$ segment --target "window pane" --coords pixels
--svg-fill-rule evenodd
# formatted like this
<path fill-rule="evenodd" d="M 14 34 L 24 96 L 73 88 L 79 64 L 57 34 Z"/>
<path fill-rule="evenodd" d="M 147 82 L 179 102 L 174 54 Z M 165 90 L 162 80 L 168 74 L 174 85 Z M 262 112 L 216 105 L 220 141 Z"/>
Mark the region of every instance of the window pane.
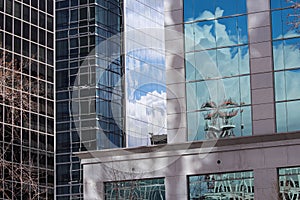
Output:
<path fill-rule="evenodd" d="M 236 199 L 245 199 L 254 200 L 254 180 L 253 171 L 247 172 L 240 172 L 217 174 L 211 174 L 196 176 L 191 176 L 188 178 L 189 186 L 189 195 L 190 199 L 218 199 L 217 196 L 222 196 L 222 199 L 231 199 L 234 192 Z"/>
<path fill-rule="evenodd" d="M 121 198 L 128 199 L 132 198 L 137 199 L 146 199 L 165 200 L 165 188 L 164 179 L 149 179 L 145 180 L 135 180 L 125 181 L 113 182 L 105 183 L 105 199 L 110 200 L 119 199 Z"/>
<path fill-rule="evenodd" d="M 300 195 L 299 190 L 299 184 L 300 168 L 298 167 L 294 167 L 292 168 L 280 168 L 279 171 L 279 182 L 278 180 L 279 185 L 280 199 L 295 199 Z"/>

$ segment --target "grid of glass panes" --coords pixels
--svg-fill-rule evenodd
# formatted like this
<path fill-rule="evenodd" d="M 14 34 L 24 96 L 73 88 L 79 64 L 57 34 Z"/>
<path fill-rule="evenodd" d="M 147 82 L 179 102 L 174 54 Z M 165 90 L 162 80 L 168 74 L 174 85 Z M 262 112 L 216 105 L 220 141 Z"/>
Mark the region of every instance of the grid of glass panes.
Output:
<path fill-rule="evenodd" d="M 164 10 L 163 1 L 144 1 L 128 0 L 125 5 L 126 13 L 125 17 L 126 21 L 125 43 L 126 49 L 125 69 L 126 103 L 126 129 L 127 147 L 151 145 L 150 139 L 150 134 L 157 135 L 166 134 L 166 83 L 165 70 L 164 47 Z"/>
<path fill-rule="evenodd" d="M 254 200 L 254 177 L 252 171 L 246 171 L 242 172 L 237 172 L 217 174 L 211 174 L 195 176 L 188 176 L 189 190 L 189 200 L 204 199 L 216 200 L 223 199 L 231 199 L 236 200 L 241 199 Z"/>
<path fill-rule="evenodd" d="M 1 73 L 0 88 L 1 97 L 0 106 L 0 112 L 1 148 L 8 153 L 3 155 L 5 160 L 13 163 L 13 166 L 21 163 L 25 170 L 33 165 L 32 174 L 37 173 L 39 177 L 38 183 L 40 191 L 35 191 L 32 186 L 31 193 L 18 188 L 17 178 L 9 177 L 9 181 L 1 172 L 1 180 L 6 180 L 0 183 L 2 188 L 10 190 L 10 186 L 14 188 L 10 194 L 3 198 L 30 199 L 30 195 L 34 195 L 40 192 L 40 199 L 54 199 L 54 130 L 54 95 L 53 91 L 54 83 L 54 48 L 54 15 L 53 10 L 54 2 L 51 0 L 25 0 L 21 1 L 13 0 L 0 1 L 0 75 Z M 6 191 L 0 194 L 5 195 Z"/>
<path fill-rule="evenodd" d="M 273 50 L 274 75 L 275 83 L 276 118 L 277 126 L 277 132 L 287 132 L 300 130 L 300 126 L 298 122 L 300 116 L 297 108 L 300 108 L 300 92 L 299 88 L 300 82 L 300 52 L 299 48 L 300 40 L 300 35 L 299 28 L 294 27 L 293 23 L 296 23 L 297 17 L 297 12 L 299 16 L 299 8 L 293 8 L 294 3 L 300 3 L 298 0 L 294 1 L 278 0 L 271 0 L 272 18 L 272 28 Z"/>
<path fill-rule="evenodd" d="M 165 200 L 165 186 L 163 177 L 158 179 L 154 179 L 134 180 L 124 181 L 112 182 L 108 182 L 104 184 L 105 190 L 105 200 L 109 200 L 120 199 L 118 200 L 134 199 Z"/>
<path fill-rule="evenodd" d="M 231 136 L 252 135 L 250 82 L 249 69 L 249 55 L 248 40 L 246 0 L 232 0 L 228 1 L 210 0 L 199 1 L 193 0 L 184 0 L 184 23 L 185 45 L 185 64 L 187 107 L 188 140 L 200 140 L 219 137 L 224 137 L 222 133 L 222 125 L 218 125 L 214 131 L 208 131 L 212 124 L 221 124 L 234 127 Z"/>
<path fill-rule="evenodd" d="M 300 178 L 300 167 L 293 167 L 291 168 L 280 168 L 279 171 L 279 185 L 280 199 L 285 200 L 294 199 L 298 199 L 300 198 L 300 194 L 299 190 L 300 188 L 299 184 Z"/>
<path fill-rule="evenodd" d="M 105 85 L 98 89 L 95 82 L 101 80 L 97 73 L 103 65 L 103 54 L 99 53 L 96 45 L 120 31 L 120 24 L 115 24 L 116 20 L 119 23 L 120 1 L 78 0 L 56 0 L 56 46 L 58 50 L 56 56 L 56 60 L 57 118 L 57 154 L 56 158 L 57 164 L 57 199 L 78 199 L 82 198 L 82 172 L 79 159 L 72 154 L 81 150 L 103 148 L 107 148 L 112 144 L 100 138 L 119 140 L 114 146 L 120 145 L 122 134 L 116 131 L 112 131 L 112 125 L 116 123 L 107 116 L 106 110 L 101 110 L 104 114 L 98 113 L 100 105 L 107 105 L 110 100 L 107 96 L 108 91 L 112 91 L 111 85 Z M 120 63 L 110 70 L 112 74 L 115 69 L 120 73 Z M 100 137 L 106 133 L 107 137 Z M 105 133 L 98 131 L 103 129 Z M 76 87 L 76 84 L 83 87 Z"/>

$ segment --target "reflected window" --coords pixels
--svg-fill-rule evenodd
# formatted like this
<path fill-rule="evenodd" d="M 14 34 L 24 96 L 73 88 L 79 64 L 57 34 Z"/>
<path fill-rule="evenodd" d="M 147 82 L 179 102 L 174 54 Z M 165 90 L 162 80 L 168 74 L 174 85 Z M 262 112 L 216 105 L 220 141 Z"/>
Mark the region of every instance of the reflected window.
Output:
<path fill-rule="evenodd" d="M 246 1 L 229 0 L 225 1 L 220 0 L 206 1 L 186 0 L 184 5 L 185 51 L 186 83 L 188 135 L 188 140 L 199 140 L 220 138 L 251 135 L 252 131 L 251 116 L 251 109 L 249 57 L 246 5 Z"/>
<path fill-rule="evenodd" d="M 200 1 L 196 0 L 184 0 L 184 20 L 185 22 L 198 20 L 211 19 L 217 18 L 221 16 L 229 16 L 237 14 L 243 14 L 247 12 L 246 5 L 246 0 L 225 0 L 227 1 L 221 0 L 204 0 Z"/>
<path fill-rule="evenodd" d="M 165 187 L 164 180 L 165 179 L 161 178 L 160 179 L 156 179 L 136 180 L 123 181 L 113 182 L 109 182 L 104 184 L 105 190 L 105 199 L 109 200 L 120 199 L 147 199 L 164 200 L 166 199 L 165 194 Z"/>
<path fill-rule="evenodd" d="M 276 103 L 276 114 L 277 128 L 277 132 L 290 132 L 300 130 L 299 119 L 299 112 L 298 108 L 300 107 L 300 101 L 290 101 L 286 102 Z"/>
<path fill-rule="evenodd" d="M 279 178 L 278 176 L 279 182 L 278 180 L 279 184 L 280 199 L 286 200 L 293 199 L 299 199 L 300 195 L 299 189 L 300 189 L 299 183 L 300 179 L 299 180 L 300 174 L 300 167 L 294 167 L 292 168 L 280 168 L 279 171 Z"/>
<path fill-rule="evenodd" d="M 272 27 L 273 51 L 274 74 L 275 86 L 276 114 L 277 132 L 287 132 L 300 130 L 300 126 L 296 123 L 300 115 L 296 110 L 297 106 L 300 106 L 300 92 L 298 88 L 300 84 L 299 78 L 300 70 L 300 59 L 299 55 L 300 51 L 299 49 L 300 35 L 298 27 L 294 26 L 296 18 L 295 19 L 295 14 L 298 10 L 292 7 L 295 1 L 277 0 L 271 0 Z"/>
<path fill-rule="evenodd" d="M 204 199 L 216 200 L 223 199 L 239 199 L 243 199 L 254 200 L 254 176 L 252 171 L 246 172 L 240 172 L 217 174 L 211 174 L 196 176 L 188 176 L 189 188 L 189 200 Z"/>

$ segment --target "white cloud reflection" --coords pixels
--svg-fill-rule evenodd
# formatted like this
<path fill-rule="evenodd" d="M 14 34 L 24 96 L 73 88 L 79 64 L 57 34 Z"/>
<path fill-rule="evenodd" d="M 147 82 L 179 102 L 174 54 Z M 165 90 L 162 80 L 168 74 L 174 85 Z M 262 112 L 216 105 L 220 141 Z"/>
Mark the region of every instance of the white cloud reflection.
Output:
<path fill-rule="evenodd" d="M 166 92 L 158 93 L 156 90 L 152 92 L 148 92 L 145 96 L 141 96 L 139 100 L 133 101 L 127 101 L 127 119 L 126 123 L 127 129 L 127 133 L 130 139 L 129 142 L 129 146 L 146 145 L 150 145 L 150 137 L 149 133 L 152 133 L 156 135 L 161 134 L 166 134 Z"/>
<path fill-rule="evenodd" d="M 149 133 L 158 134 L 166 134 L 166 91 L 165 87 L 166 83 L 165 73 L 164 46 L 163 1 L 151 0 L 136 1 L 130 0 L 126 3 L 126 52 L 127 52 L 126 59 L 125 85 L 126 89 L 126 130 L 128 146 L 133 146 L 150 145 L 150 137 Z"/>

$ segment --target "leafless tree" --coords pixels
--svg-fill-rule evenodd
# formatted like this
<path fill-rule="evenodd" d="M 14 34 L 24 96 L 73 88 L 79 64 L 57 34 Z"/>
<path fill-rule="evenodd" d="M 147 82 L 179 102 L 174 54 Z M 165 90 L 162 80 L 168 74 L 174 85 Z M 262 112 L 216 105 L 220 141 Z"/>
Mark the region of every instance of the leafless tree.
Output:
<path fill-rule="evenodd" d="M 31 106 L 37 108 L 37 102 L 31 101 L 29 93 L 38 93 L 37 88 L 30 87 L 30 82 L 28 76 L 22 76 L 21 71 L 28 69 L 30 64 L 27 59 L 22 60 L 13 59 L 10 53 L 5 54 L 0 51 L 0 102 L 4 108 L 4 114 L 0 113 L 7 124 L 13 124 L 11 130 L 7 130 L 1 126 L 0 130 L 2 135 L 5 136 L 0 140 L 5 142 L 0 142 L 0 199 L 20 199 L 22 195 L 23 199 L 46 199 L 46 187 L 41 187 L 40 182 L 42 180 L 46 180 L 46 171 L 43 175 L 37 168 L 37 162 L 38 158 L 33 158 L 33 156 L 29 154 L 21 153 L 21 149 L 16 149 L 18 145 L 22 143 L 20 133 L 17 131 L 18 127 L 24 125 L 29 122 L 28 116 L 24 110 L 29 110 Z"/>
<path fill-rule="evenodd" d="M 46 178 L 46 174 L 39 173 L 34 163 L 32 158 L 27 158 L 23 156 L 23 160 L 28 160 L 24 163 L 12 162 L 14 161 L 18 161 L 20 156 L 16 153 L 12 154 L 12 143 L 17 141 L 12 141 L 10 144 L 6 145 L 1 149 L 0 158 L 0 182 L 1 180 L 0 189 L 0 194 L 3 195 L 4 199 L 20 199 L 22 195 L 22 197 L 26 199 L 33 199 L 31 200 L 40 199 L 46 199 L 46 193 L 47 191 L 45 187 L 40 187 L 39 181 Z"/>

